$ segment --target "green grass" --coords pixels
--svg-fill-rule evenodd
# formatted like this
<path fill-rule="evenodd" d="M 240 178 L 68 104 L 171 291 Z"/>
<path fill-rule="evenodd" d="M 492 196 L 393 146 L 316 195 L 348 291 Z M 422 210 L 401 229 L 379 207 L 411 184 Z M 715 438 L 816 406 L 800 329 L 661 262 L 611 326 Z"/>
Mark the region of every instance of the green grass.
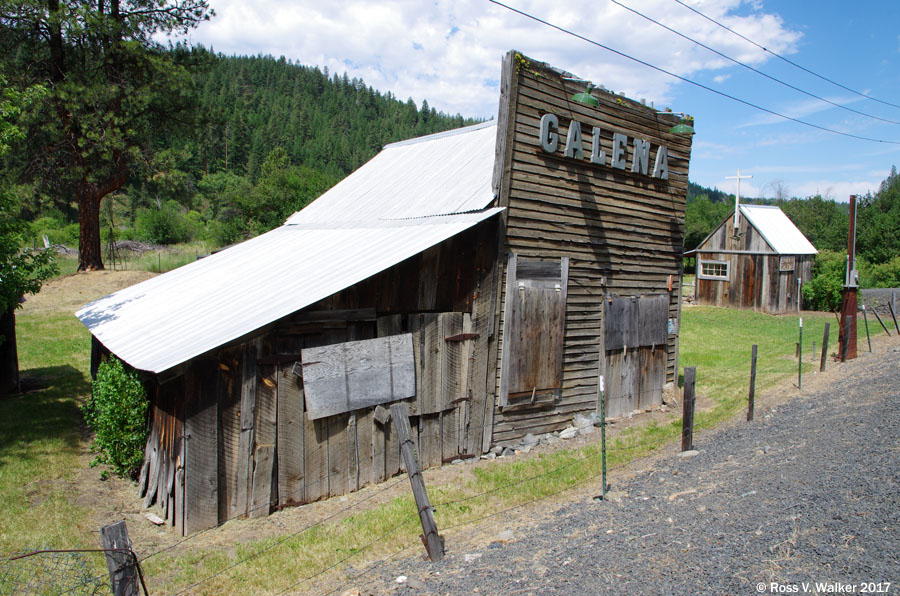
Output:
<path fill-rule="evenodd" d="M 0 553 L 44 544 L 59 547 L 96 547 L 94 529 L 84 526 L 90 512 L 73 501 L 71 486 L 84 444 L 77 404 L 88 392 L 89 333 L 69 314 L 25 314 L 18 316 L 20 362 L 24 375 L 42 380 L 48 387 L 19 397 L 0 399 L 0 506 L 5 516 L 0 531 Z M 405 548 L 422 549 L 417 536 L 421 531 L 411 496 L 404 496 L 367 510 L 360 509 L 342 521 L 328 521 L 295 534 L 283 534 L 241 543 L 203 546 L 191 541 L 146 561 L 144 568 L 151 592 L 175 592 L 218 573 L 192 590 L 196 594 L 233 594 L 277 592 L 298 581 L 297 592 L 316 588 L 316 580 L 303 584 L 303 580 L 331 567 L 364 569 L 366 562 L 382 558 Z M 757 383 L 758 394 L 797 375 L 795 344 L 798 339 L 798 318 L 706 307 L 691 307 L 682 312 L 680 366 L 697 366 L 697 393 L 712 399 L 713 408 L 696 413 L 697 429 L 714 425 L 746 408 L 751 344 L 759 344 Z M 467 525 L 489 517 L 502 523 L 507 509 L 549 497 L 577 486 L 598 482 L 601 461 L 599 444 L 495 462 L 474 469 L 468 481 L 428 486 L 439 529 L 449 537 L 467 532 Z M 615 485 L 616 467 L 676 441 L 680 435 L 680 418 L 673 413 L 671 420 L 627 429 L 612 441 L 608 453 L 611 480 Z M 824 324 L 831 321 L 830 352 L 837 350 L 837 327 L 833 314 L 804 313 L 804 373 L 817 368 Z M 347 508 L 366 496 L 363 492 L 348 496 Z M 860 351 L 865 351 L 865 333 L 861 322 Z M 202 542 L 210 544 L 217 531 L 213 529 Z M 812 353 L 812 341 L 817 343 L 817 354 Z"/>
<path fill-rule="evenodd" d="M 83 447 L 78 403 L 90 390 L 88 381 L 89 337 L 83 326 L 70 314 L 45 314 L 39 317 L 20 313 L 17 317 L 17 329 L 20 369 L 25 382 L 35 382 L 44 387 L 21 395 L 0 398 L 0 509 L 3 513 L 3 521 L 0 525 L 0 553 L 48 545 L 58 548 L 96 546 L 91 528 L 83 527 L 87 512 L 72 501 L 71 483 L 81 463 L 79 456 Z"/>

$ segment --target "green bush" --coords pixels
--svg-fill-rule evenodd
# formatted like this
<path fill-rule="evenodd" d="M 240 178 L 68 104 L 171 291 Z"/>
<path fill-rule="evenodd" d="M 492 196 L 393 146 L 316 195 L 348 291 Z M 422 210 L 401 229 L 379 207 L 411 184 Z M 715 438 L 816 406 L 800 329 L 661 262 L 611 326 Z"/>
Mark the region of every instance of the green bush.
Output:
<path fill-rule="evenodd" d="M 812 273 L 812 278 L 803 286 L 802 291 L 805 307 L 812 310 L 836 312 L 840 309 L 842 298 L 842 291 L 845 278 L 846 255 L 842 252 L 823 250 L 816 255 Z"/>
<path fill-rule="evenodd" d="M 895 288 L 900 287 L 900 256 L 896 256 L 884 263 L 860 266 L 860 284 L 867 288 Z"/>
<path fill-rule="evenodd" d="M 191 241 L 193 231 L 193 221 L 183 214 L 181 206 L 175 200 L 170 200 L 158 209 L 139 209 L 135 221 L 136 236 L 140 239 L 154 244 L 167 245 Z"/>
<path fill-rule="evenodd" d="M 97 455 L 90 465 L 103 464 L 109 466 L 117 476 L 135 478 L 143 460 L 147 429 L 148 402 L 143 386 L 135 373 L 126 371 L 121 361 L 113 357 L 109 361 L 100 364 L 90 396 L 82 407 L 85 420 L 96 435 L 91 448 Z M 103 471 L 100 477 L 107 478 L 109 472 Z"/>

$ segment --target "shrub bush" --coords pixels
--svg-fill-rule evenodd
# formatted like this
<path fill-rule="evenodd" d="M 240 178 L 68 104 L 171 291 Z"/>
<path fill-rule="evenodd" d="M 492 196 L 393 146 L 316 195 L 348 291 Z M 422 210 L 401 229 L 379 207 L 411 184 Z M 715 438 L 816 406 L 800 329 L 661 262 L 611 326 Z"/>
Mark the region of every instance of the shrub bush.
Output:
<path fill-rule="evenodd" d="M 845 275 L 846 255 L 842 252 L 824 250 L 816 255 L 812 273 L 812 278 L 803 286 L 802 290 L 805 307 L 812 310 L 836 312 L 840 309 L 842 298 L 842 291 Z"/>
<path fill-rule="evenodd" d="M 900 287 L 900 256 L 897 256 L 884 263 L 860 266 L 860 284 L 868 288 L 895 288 Z"/>
<path fill-rule="evenodd" d="M 187 216 L 183 214 L 181 206 L 174 200 L 170 200 L 158 209 L 139 209 L 135 221 L 136 236 L 140 239 L 154 244 L 165 245 L 175 244 L 192 240 L 192 227 L 193 223 Z"/>
<path fill-rule="evenodd" d="M 117 476 L 135 478 L 143 460 L 147 429 L 148 402 L 143 386 L 135 373 L 126 371 L 121 361 L 112 356 L 108 362 L 101 363 L 90 396 L 82 407 L 85 420 L 96 436 L 90 449 L 97 454 L 91 465 L 103 464 L 109 466 Z M 103 470 L 100 477 L 107 478 L 108 472 Z"/>

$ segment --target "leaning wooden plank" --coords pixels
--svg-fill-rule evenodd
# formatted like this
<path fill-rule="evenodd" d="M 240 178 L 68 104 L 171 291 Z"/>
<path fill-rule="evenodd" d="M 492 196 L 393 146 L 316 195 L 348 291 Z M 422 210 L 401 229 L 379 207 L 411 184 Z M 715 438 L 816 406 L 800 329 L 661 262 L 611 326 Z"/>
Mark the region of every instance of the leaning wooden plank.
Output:
<path fill-rule="evenodd" d="M 176 533 L 180 535 L 184 535 L 184 472 L 185 454 L 184 449 L 185 441 L 182 428 L 181 436 L 178 439 L 176 462 L 176 470 L 174 482 L 175 516 L 175 523 Z"/>
<path fill-rule="evenodd" d="M 437 562 L 442 560 L 444 552 L 443 540 L 438 534 L 433 517 L 433 508 L 430 504 L 420 470 L 412 440 L 408 409 L 405 403 L 399 402 L 391 405 L 393 426 L 400 438 L 400 444 L 405 466 L 408 471 L 411 484 L 423 528 L 425 545 L 431 560 Z"/>
<path fill-rule="evenodd" d="M 250 513 L 251 518 L 265 517 L 269 515 L 271 504 L 271 493 L 275 446 L 271 444 L 257 446 L 254 460 L 255 464 L 254 469 Z"/>
<path fill-rule="evenodd" d="M 151 431 L 148 440 L 149 451 L 148 455 L 147 478 L 147 484 L 143 494 L 144 498 L 143 507 L 148 507 L 152 504 L 157 490 L 158 478 L 159 452 L 159 422 L 155 406 L 151 413 Z"/>
<path fill-rule="evenodd" d="M 313 420 L 410 397 L 415 394 L 415 371 L 412 350 L 412 337 L 408 334 L 349 342 L 306 349 L 302 351 L 304 388 L 308 414 Z"/>
<path fill-rule="evenodd" d="M 185 466 L 185 534 L 215 526 L 218 522 L 218 508 L 217 489 L 218 483 L 217 450 L 217 398 L 208 388 L 214 385 L 215 364 L 202 361 L 191 366 L 189 376 L 191 380 L 184 428 L 186 441 Z"/>
<path fill-rule="evenodd" d="M 298 379 L 292 374 L 292 366 L 288 364 L 280 367 L 278 375 L 277 402 L 277 428 L 278 501 L 280 506 L 295 505 L 304 501 L 304 483 L 303 456 L 304 434 L 303 392 L 297 383 Z"/>

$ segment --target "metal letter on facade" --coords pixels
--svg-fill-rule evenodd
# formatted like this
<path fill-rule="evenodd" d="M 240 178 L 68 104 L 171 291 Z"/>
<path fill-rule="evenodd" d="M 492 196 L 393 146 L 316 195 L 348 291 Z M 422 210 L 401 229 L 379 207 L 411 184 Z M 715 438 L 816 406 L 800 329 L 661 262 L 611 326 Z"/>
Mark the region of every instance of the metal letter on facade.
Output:
<path fill-rule="evenodd" d="M 579 160 L 583 159 L 583 148 L 581 128 L 579 121 L 572 120 L 568 129 L 566 145 L 564 153 L 564 157 L 571 157 Z"/>
<path fill-rule="evenodd" d="M 613 138 L 613 144 L 611 160 L 611 166 L 618 169 L 625 170 L 626 166 L 625 156 L 627 141 L 627 136 L 620 133 L 614 133 Z"/>
<path fill-rule="evenodd" d="M 547 113 L 542 116 L 540 122 L 540 143 L 543 150 L 548 153 L 555 153 L 558 147 L 558 134 L 557 132 L 559 124 L 558 119 L 554 114 Z"/>

